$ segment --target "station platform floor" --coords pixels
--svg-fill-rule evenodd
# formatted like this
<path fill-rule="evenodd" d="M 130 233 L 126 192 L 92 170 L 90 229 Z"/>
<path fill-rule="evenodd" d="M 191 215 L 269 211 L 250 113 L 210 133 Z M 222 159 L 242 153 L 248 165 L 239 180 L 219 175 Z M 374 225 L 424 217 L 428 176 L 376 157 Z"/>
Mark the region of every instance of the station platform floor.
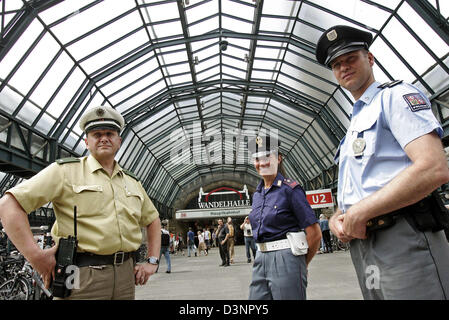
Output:
<path fill-rule="evenodd" d="M 195 256 L 187 257 L 187 250 L 183 251 L 186 256 L 170 254 L 172 267 L 171 273 L 166 273 L 166 262 L 162 256 L 159 271 L 150 278 L 146 285 L 136 287 L 136 300 L 247 300 L 252 271 L 252 263 L 248 263 L 243 245 L 235 246 L 235 254 L 234 263 L 227 267 L 220 267 L 221 261 L 218 248 L 211 248 L 208 255 Z M 307 300 L 362 300 L 362 295 L 357 280 L 354 268 L 351 261 L 349 252 L 340 251 L 330 254 L 317 254 L 309 266 Z"/>

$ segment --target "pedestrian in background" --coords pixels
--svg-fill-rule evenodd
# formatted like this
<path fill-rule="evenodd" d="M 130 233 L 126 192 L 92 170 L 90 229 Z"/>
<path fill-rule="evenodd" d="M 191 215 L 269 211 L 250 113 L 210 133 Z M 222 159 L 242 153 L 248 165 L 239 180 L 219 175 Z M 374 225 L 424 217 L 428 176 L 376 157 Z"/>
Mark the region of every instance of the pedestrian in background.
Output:
<path fill-rule="evenodd" d="M 204 235 L 200 232 L 202 231 L 198 231 L 197 233 L 198 241 L 198 256 L 200 256 L 202 251 L 203 251 L 205 256 L 208 254 L 207 251 L 206 242 L 205 244 Z"/>
<path fill-rule="evenodd" d="M 193 232 L 191 227 L 189 227 L 189 230 L 187 234 L 187 245 L 188 257 L 191 257 L 191 252 L 194 252 L 195 256 L 197 256 L 196 248 L 195 243 L 195 237 L 194 232 Z"/>
<path fill-rule="evenodd" d="M 320 214 L 320 218 L 319 223 L 322 234 L 322 241 L 321 239 L 322 247 L 322 252 L 325 253 L 331 253 L 333 252 L 330 234 L 330 230 L 328 221 L 327 217 L 323 214 Z"/>
<path fill-rule="evenodd" d="M 159 264 L 156 273 L 158 270 L 161 262 L 161 258 L 163 254 L 164 255 L 167 266 L 166 273 L 171 273 L 171 261 L 169 247 L 170 249 L 170 234 L 168 230 L 167 229 L 167 225 L 166 223 L 162 223 L 161 236 L 161 248 L 159 258 Z"/>
<path fill-rule="evenodd" d="M 229 236 L 227 241 L 228 243 L 228 248 L 229 252 L 230 262 L 232 264 L 234 263 L 235 249 L 234 251 L 235 241 L 235 232 L 231 217 L 228 217 L 227 220 L 227 225 L 229 232 Z"/>
<path fill-rule="evenodd" d="M 230 265 L 230 259 L 229 254 L 228 245 L 227 241 L 229 237 L 229 230 L 227 224 L 223 224 L 223 219 L 219 218 L 221 219 L 218 219 L 218 225 L 215 235 L 216 233 L 217 244 L 219 248 L 220 258 L 221 256 L 222 264 L 219 266 L 225 266 L 225 267 Z"/>
<path fill-rule="evenodd" d="M 246 250 L 247 262 L 250 263 L 252 262 L 251 257 L 250 249 L 251 249 L 253 257 L 255 260 L 257 248 L 255 243 L 251 226 L 248 215 L 246 216 L 243 223 L 241 224 L 240 229 L 243 230 L 245 247 Z"/>

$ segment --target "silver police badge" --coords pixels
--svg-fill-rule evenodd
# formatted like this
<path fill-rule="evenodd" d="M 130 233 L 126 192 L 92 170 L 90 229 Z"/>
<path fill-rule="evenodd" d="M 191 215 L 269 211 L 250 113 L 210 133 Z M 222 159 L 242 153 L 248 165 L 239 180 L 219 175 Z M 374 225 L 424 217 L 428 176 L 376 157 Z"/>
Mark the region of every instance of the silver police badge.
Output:
<path fill-rule="evenodd" d="M 355 139 L 352 145 L 354 153 L 354 156 L 359 156 L 363 155 L 363 151 L 365 150 L 366 146 L 366 141 L 362 138 L 359 138 Z"/>

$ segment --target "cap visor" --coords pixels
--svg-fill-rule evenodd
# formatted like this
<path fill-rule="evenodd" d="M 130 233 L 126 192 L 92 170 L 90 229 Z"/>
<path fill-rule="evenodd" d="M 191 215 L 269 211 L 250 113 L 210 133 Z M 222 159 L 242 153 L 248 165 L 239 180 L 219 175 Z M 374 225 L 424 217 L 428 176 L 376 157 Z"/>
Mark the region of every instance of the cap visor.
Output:
<path fill-rule="evenodd" d="M 265 157 L 269 156 L 270 154 L 275 152 L 274 150 L 272 151 L 262 151 L 255 153 L 252 154 L 252 158 L 256 158 Z"/>
<path fill-rule="evenodd" d="M 342 48 L 331 55 L 327 57 L 324 64 L 330 67 L 331 62 L 335 59 L 342 55 L 350 52 L 359 50 L 364 49 L 366 48 L 366 44 L 362 43 L 360 44 L 352 45 Z"/>
<path fill-rule="evenodd" d="M 86 133 L 89 132 L 96 130 L 114 130 L 120 132 L 120 128 L 118 126 L 112 125 L 95 125 L 85 129 Z"/>

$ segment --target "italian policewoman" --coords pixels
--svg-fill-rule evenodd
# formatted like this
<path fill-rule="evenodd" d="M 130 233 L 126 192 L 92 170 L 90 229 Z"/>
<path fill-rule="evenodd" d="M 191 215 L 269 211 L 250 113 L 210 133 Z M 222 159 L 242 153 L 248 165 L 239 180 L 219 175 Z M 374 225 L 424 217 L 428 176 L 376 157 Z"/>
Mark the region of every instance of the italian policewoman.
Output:
<path fill-rule="evenodd" d="M 78 242 L 74 259 L 70 262 L 71 266 L 76 265 L 79 271 L 79 283 L 65 289 L 66 282 L 59 282 L 59 278 L 55 278 L 53 284 L 59 284 L 57 297 L 72 299 L 135 299 L 135 284 L 145 284 L 150 276 L 156 271 L 160 247 L 160 222 L 158 212 L 135 175 L 121 168 L 114 158 L 121 145 L 120 133 L 124 125 L 124 119 L 114 108 L 106 106 L 100 106 L 88 110 L 80 120 L 80 127 L 86 134 L 85 144 L 90 153 L 87 157 L 61 159 L 51 164 L 30 179 L 10 189 L 0 201 L 0 217 L 8 235 L 18 249 L 42 276 L 47 286 L 55 273 L 55 255 L 57 247 L 43 250 L 34 242 L 26 214 L 52 201 L 56 219 L 52 229 L 52 236 L 56 243 L 74 233 L 74 207 L 77 206 L 77 236 Z M 148 247 L 149 262 L 135 265 L 134 260 L 136 252 L 142 241 L 141 227 L 146 230 Z"/>
<path fill-rule="evenodd" d="M 254 263 L 249 295 L 249 300 L 306 300 L 307 267 L 315 254 L 320 244 L 321 232 L 314 213 L 306 199 L 305 192 L 296 181 L 284 178 L 282 171 L 282 157 L 279 151 L 278 139 L 268 136 L 259 136 L 249 141 L 248 145 L 256 171 L 262 178 L 253 196 L 252 209 L 249 218 L 258 249 Z"/>

